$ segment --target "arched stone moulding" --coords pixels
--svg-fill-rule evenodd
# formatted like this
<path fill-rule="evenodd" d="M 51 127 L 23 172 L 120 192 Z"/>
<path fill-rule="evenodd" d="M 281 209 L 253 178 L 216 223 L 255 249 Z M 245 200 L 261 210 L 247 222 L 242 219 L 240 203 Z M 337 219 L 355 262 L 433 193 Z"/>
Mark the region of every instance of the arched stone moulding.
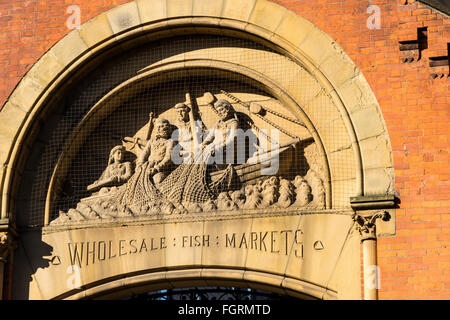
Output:
<path fill-rule="evenodd" d="M 136 0 L 117 7 L 101 14 L 70 33 L 49 50 L 31 69 L 18 85 L 0 112 L 0 139 L 0 161 L 2 165 L 0 173 L 1 189 L 1 218 L 8 218 L 12 209 L 10 201 L 13 195 L 12 182 L 21 167 L 28 141 L 33 135 L 33 124 L 45 110 L 46 104 L 69 77 L 97 56 L 111 48 L 115 50 L 124 50 L 137 43 L 175 35 L 193 30 L 218 34 L 243 36 L 271 44 L 313 74 L 324 88 L 339 110 L 351 141 L 355 159 L 356 195 L 393 194 L 393 167 L 389 137 L 376 99 L 362 74 L 337 44 L 328 36 L 309 22 L 283 7 L 265 0 Z"/>
<path fill-rule="evenodd" d="M 336 292 L 295 278 L 249 270 L 233 269 L 207 268 L 197 268 L 193 267 L 182 270 L 171 270 L 132 275 L 105 283 L 98 284 L 94 284 L 89 288 L 67 293 L 54 299 L 78 300 L 83 299 L 115 299 L 167 288 L 168 283 L 173 288 L 179 288 L 185 286 L 188 282 L 190 286 L 232 286 L 239 287 L 243 286 L 257 289 L 266 290 L 284 295 L 290 295 L 302 299 L 318 299 L 333 300 L 337 299 Z"/>

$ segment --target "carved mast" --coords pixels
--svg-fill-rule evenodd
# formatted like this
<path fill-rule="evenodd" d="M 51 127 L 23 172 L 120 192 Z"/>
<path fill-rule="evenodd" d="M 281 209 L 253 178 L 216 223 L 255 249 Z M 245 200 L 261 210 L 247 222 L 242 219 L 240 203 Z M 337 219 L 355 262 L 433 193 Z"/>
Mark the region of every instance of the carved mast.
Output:
<path fill-rule="evenodd" d="M 197 151 L 199 144 L 197 129 L 195 121 L 197 120 L 196 117 L 194 109 L 194 105 L 193 105 L 190 93 L 186 93 L 186 103 L 189 108 L 190 108 L 189 117 L 191 129 L 193 140 L 194 146 L 193 147 L 194 152 Z"/>

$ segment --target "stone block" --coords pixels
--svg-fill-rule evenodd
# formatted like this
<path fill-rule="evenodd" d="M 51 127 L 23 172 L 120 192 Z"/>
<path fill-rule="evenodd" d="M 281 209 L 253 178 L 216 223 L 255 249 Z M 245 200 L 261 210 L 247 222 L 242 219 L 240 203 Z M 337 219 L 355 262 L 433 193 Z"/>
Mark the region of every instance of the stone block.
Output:
<path fill-rule="evenodd" d="M 193 12 L 193 0 L 167 0 L 167 16 L 168 18 L 181 17 L 191 17 Z"/>
<path fill-rule="evenodd" d="M 255 219 L 253 223 L 251 232 L 245 235 L 246 242 L 245 245 L 248 251 L 246 262 L 246 269 L 254 270 L 263 269 L 274 274 L 283 274 L 286 268 L 287 263 L 289 259 L 293 259 L 294 252 L 301 249 L 295 241 L 296 232 L 300 220 L 300 216 L 287 216 L 283 217 L 269 217 L 262 219 Z"/>
<path fill-rule="evenodd" d="M 321 128 L 325 127 L 333 120 L 338 119 L 342 116 L 339 111 L 328 94 L 326 94 L 324 90 L 320 90 L 311 100 L 306 103 L 302 105 L 304 111 L 316 128 Z"/>
<path fill-rule="evenodd" d="M 270 31 L 274 31 L 279 25 L 283 19 L 287 12 L 287 9 L 275 3 L 264 0 L 257 0 L 254 8 L 249 19 L 249 22 L 258 26 L 266 29 Z"/>
<path fill-rule="evenodd" d="M 330 50 L 323 50 L 327 52 L 327 56 L 320 65 L 319 69 L 326 77 L 332 84 L 335 88 L 339 86 L 348 80 L 353 78 L 359 74 L 359 70 L 357 67 L 345 53 L 341 47 L 335 42 L 332 42 L 332 45 L 330 46 Z"/>
<path fill-rule="evenodd" d="M 225 0 L 217 0 L 213 1 L 209 0 L 194 0 L 193 5 L 193 11 L 192 15 L 195 16 L 205 16 L 220 17 L 223 5 Z"/>
<path fill-rule="evenodd" d="M 222 12 L 222 18 L 237 20 L 247 22 L 252 12 L 256 2 L 256 0 L 250 0 L 246 1 L 238 0 L 224 0 L 224 6 Z"/>
<path fill-rule="evenodd" d="M 55 45 L 51 50 L 53 54 L 62 65 L 66 66 L 72 63 L 77 58 L 89 50 L 87 45 L 82 38 L 78 30 L 74 30 L 68 34 Z"/>
<path fill-rule="evenodd" d="M 244 219 L 242 220 L 231 220 L 219 222 L 217 221 L 205 221 L 205 225 L 203 233 L 206 235 L 210 235 L 210 247 L 203 247 L 202 265 L 207 266 L 232 266 L 244 268 L 247 259 L 248 251 L 241 243 L 243 234 L 248 235 L 251 231 L 252 223 L 252 219 Z"/>
<path fill-rule="evenodd" d="M 292 292 L 298 298 L 307 300 L 314 298 L 322 299 L 323 295 L 325 294 L 326 290 L 315 285 L 310 283 L 290 278 L 285 278 L 282 283 L 282 288 L 289 292 Z"/>
<path fill-rule="evenodd" d="M 363 140 L 359 142 L 360 148 L 361 150 L 363 167 L 367 169 L 370 168 L 391 167 L 393 166 L 393 162 L 390 145 L 389 144 L 388 137 L 385 135 L 380 135 Z"/>
<path fill-rule="evenodd" d="M 357 139 L 360 141 L 367 138 L 376 136 L 386 132 L 383 124 L 378 110 L 374 108 L 368 108 L 355 111 L 350 116 L 352 122 L 356 132 Z"/>
<path fill-rule="evenodd" d="M 202 232 L 203 228 L 203 222 L 193 222 L 191 223 L 187 223 L 169 224 L 164 226 L 165 248 L 166 257 L 165 260 L 165 266 L 170 267 L 190 266 L 202 264 L 202 249 L 208 239 L 205 239 Z M 209 239 L 209 244 L 213 240 Z"/>
<path fill-rule="evenodd" d="M 331 154 L 331 153 L 339 151 L 344 149 L 348 149 L 352 147 L 352 143 L 348 132 L 343 119 L 339 117 L 339 118 L 332 120 L 331 118 L 328 123 L 324 124 L 317 128 L 317 130 L 321 138 L 327 153 Z M 352 159 L 352 163 L 354 166 L 354 162 Z"/>
<path fill-rule="evenodd" d="M 387 221 L 383 221 L 382 219 L 377 219 L 376 222 L 376 232 L 377 238 L 382 238 L 391 237 L 396 235 L 396 214 L 395 209 L 386 209 L 382 211 L 386 211 L 389 213 L 390 217 L 391 218 Z"/>
<path fill-rule="evenodd" d="M 160 20 L 166 18 L 167 14 L 166 4 L 166 0 L 136 0 L 139 11 L 141 22 L 143 24 Z"/>
<path fill-rule="evenodd" d="M 234 286 L 238 286 L 242 285 L 243 276 L 245 271 L 239 270 L 228 269 L 225 273 L 223 269 L 205 268 L 202 271 L 201 276 L 206 282 L 210 286 L 223 286 L 227 287 Z"/>
<path fill-rule="evenodd" d="M 246 270 L 243 277 L 244 281 L 252 283 L 252 287 L 256 289 L 264 290 L 269 291 L 280 294 L 286 294 L 284 290 L 281 287 L 284 277 L 279 275 L 272 274 L 247 270 Z"/>
<path fill-rule="evenodd" d="M 140 25 L 141 23 L 138 8 L 136 2 L 130 2 L 125 4 L 124 4 L 110 10 L 107 14 L 108 18 L 112 31 L 116 34 Z"/>
<path fill-rule="evenodd" d="M 30 77 L 31 77 L 35 80 L 44 88 L 51 84 L 56 78 L 66 67 L 66 66 L 61 63 L 53 54 L 52 50 L 50 50 L 45 54 L 44 54 L 28 73 Z"/>
<path fill-rule="evenodd" d="M 309 33 L 315 29 L 314 25 L 305 19 L 299 16 L 295 13 L 291 11 L 287 11 L 281 22 L 275 31 L 277 35 L 281 37 L 291 43 L 292 45 L 297 46 L 307 37 Z"/>
<path fill-rule="evenodd" d="M 16 105 L 8 101 L 3 107 L 0 113 L 0 135 L 6 137 L 10 137 L 11 139 L 17 135 L 26 116 L 26 113 Z"/>
<path fill-rule="evenodd" d="M 333 39 L 316 27 L 315 27 L 299 44 L 299 50 L 311 61 L 317 66 L 321 64 L 328 55 L 332 53 L 332 47 Z"/>
<path fill-rule="evenodd" d="M 9 98 L 10 102 L 16 105 L 20 108 L 26 112 L 30 112 L 32 108 L 43 91 L 43 87 L 37 79 L 28 74 L 24 77 Z"/>
<path fill-rule="evenodd" d="M 113 37 L 114 35 L 106 13 L 104 13 L 99 15 L 85 23 L 80 27 L 79 32 L 81 36 L 84 41 L 90 48 L 99 44 Z"/>
<path fill-rule="evenodd" d="M 361 109 L 372 108 L 379 108 L 378 102 L 365 78 L 362 73 L 360 73 L 354 77 L 342 83 L 342 84 L 335 88 L 336 92 L 342 100 L 347 109 L 350 114 Z"/>
<path fill-rule="evenodd" d="M 364 195 L 368 196 L 373 195 L 383 195 L 387 194 L 389 195 L 394 193 L 394 172 L 393 168 L 388 168 L 384 167 L 382 168 L 372 168 L 364 170 Z"/>
<path fill-rule="evenodd" d="M 8 159 L 12 141 L 7 138 L 0 135 L 0 194 L 4 193 L 3 192 L 2 187 L 3 179 L 5 178 L 7 170 L 5 164 L 6 163 Z M 7 213 L 5 212 L 0 212 L 0 217 L 1 217 Z M 1 198 L 0 200 L 0 206 L 1 204 Z"/>
<path fill-rule="evenodd" d="M 301 231 L 296 240 L 301 244 L 301 250 L 297 249 L 297 255 L 301 255 L 301 259 L 297 258 L 295 254 L 291 254 L 286 270 L 286 276 L 297 279 L 301 279 L 310 284 L 320 286 L 324 291 L 335 267 L 342 249 L 345 243 L 349 229 L 354 225 L 351 216 L 318 214 L 319 215 L 303 215 L 297 228 Z M 314 287 L 314 291 L 320 288 Z M 283 288 L 286 282 L 283 281 Z"/>
<path fill-rule="evenodd" d="M 361 300 L 361 280 L 360 263 L 361 259 L 360 250 L 360 238 L 358 232 L 352 232 L 345 242 L 337 263 L 336 267 L 331 276 L 328 287 L 338 293 L 338 298 L 341 300 Z"/>

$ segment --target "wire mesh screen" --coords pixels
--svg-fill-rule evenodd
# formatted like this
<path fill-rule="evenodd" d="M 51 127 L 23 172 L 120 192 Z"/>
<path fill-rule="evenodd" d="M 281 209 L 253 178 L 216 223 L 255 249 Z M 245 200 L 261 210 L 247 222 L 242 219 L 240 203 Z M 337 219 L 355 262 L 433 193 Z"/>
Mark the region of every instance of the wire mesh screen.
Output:
<path fill-rule="evenodd" d="M 46 203 L 51 221 L 84 221 L 90 217 L 101 218 L 114 217 L 111 200 L 103 201 L 92 200 L 114 191 L 116 204 L 121 193 L 121 209 L 116 206 L 113 211 L 126 216 L 147 215 L 162 209 L 153 207 L 158 195 L 169 193 L 176 186 L 198 190 L 204 182 L 207 186 L 202 202 L 183 206 L 190 211 L 194 207 L 200 211 L 254 209 L 271 207 L 284 209 L 293 206 L 314 209 L 325 209 L 325 197 L 332 196 L 326 185 L 329 179 L 326 159 L 320 153 L 308 127 L 296 114 L 256 81 L 249 81 L 253 76 L 222 68 L 221 73 L 207 68 L 169 70 L 152 75 L 152 71 L 178 61 L 198 61 L 206 57 L 212 61 L 218 58 L 216 54 L 220 53 L 220 59 L 234 62 L 238 65 L 249 63 L 259 66 L 262 71 L 297 87 L 312 91 L 304 77 L 309 74 L 281 66 L 289 59 L 262 45 L 248 40 L 213 35 L 191 35 L 162 40 L 119 55 L 105 62 L 66 94 L 51 116 L 44 122 L 38 140 L 34 145 L 21 187 L 18 211 L 18 223 L 22 226 L 43 226 Z M 244 163 L 233 162 L 231 168 L 226 162 L 209 164 L 202 169 L 185 168 L 172 162 L 170 167 L 161 168 L 149 160 L 153 154 L 147 154 L 144 163 L 138 163 L 151 141 L 158 142 L 158 131 L 163 124 L 154 120 L 167 120 L 172 132 L 183 125 L 177 104 L 188 105 L 192 118 L 196 107 L 196 121 L 200 121 L 201 139 L 207 139 L 210 131 L 231 122 L 220 114 L 222 100 L 227 101 L 231 107 L 237 127 L 245 133 L 244 146 Z M 312 123 L 322 119 L 326 152 L 330 151 L 337 164 L 342 163 L 340 171 L 335 176 L 337 181 L 351 178 L 354 170 L 347 158 L 352 158 L 350 143 L 347 148 L 349 153 L 341 152 L 348 138 L 344 136 L 336 109 L 322 92 L 318 91 L 313 98 L 310 111 Z M 276 144 L 279 148 L 279 166 L 277 172 L 267 175 L 274 178 L 255 176 L 254 163 L 246 165 L 253 152 L 261 154 L 273 150 Z M 145 207 L 140 204 L 138 210 L 125 200 L 130 197 L 130 184 L 135 190 L 143 180 L 142 192 L 148 194 L 153 187 L 155 196 L 148 198 Z M 113 176 L 104 188 L 89 187 L 106 176 Z M 349 197 L 354 187 L 337 183 Z M 186 190 L 179 201 L 189 199 L 193 201 Z M 115 150 L 123 150 L 123 157 L 116 158 Z M 333 203 L 337 207 L 347 205 L 344 201 Z M 185 121 L 184 125 L 192 130 L 191 121 Z M 55 175 L 57 165 L 65 169 Z M 186 93 L 192 97 L 193 104 L 188 103 Z M 128 177 L 118 184 L 120 174 Z M 47 195 L 50 185 L 53 189 L 51 197 Z M 97 201 L 97 209 L 89 201 Z M 178 176 L 187 176 L 186 180 L 180 180 Z M 253 60 L 255 51 L 259 60 Z M 154 155 L 157 148 L 152 145 Z M 129 167 L 121 165 L 129 162 Z M 156 172 L 161 174 L 156 180 Z M 177 209 L 176 203 L 171 210 Z"/>

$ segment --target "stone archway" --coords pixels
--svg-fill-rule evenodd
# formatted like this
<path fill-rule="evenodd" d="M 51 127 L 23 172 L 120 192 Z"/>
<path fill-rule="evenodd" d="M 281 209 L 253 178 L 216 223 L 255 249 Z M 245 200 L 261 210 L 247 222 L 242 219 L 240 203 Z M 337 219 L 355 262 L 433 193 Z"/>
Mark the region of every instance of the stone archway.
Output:
<path fill-rule="evenodd" d="M 2 143 L 0 158 L 3 164 L 0 175 L 2 193 L 1 218 L 16 220 L 17 192 L 27 156 L 40 129 L 36 125 L 39 119 L 46 119 L 59 95 L 63 94 L 71 82 L 79 81 L 104 58 L 159 39 L 192 34 L 208 34 L 219 37 L 235 37 L 264 45 L 276 52 L 271 61 L 284 70 L 292 70 L 289 78 L 256 63 L 263 53 L 249 48 L 236 48 L 232 57 L 226 51 L 205 48 L 163 57 L 129 80 L 127 84 L 173 70 L 191 70 L 197 76 L 201 69 L 228 71 L 237 74 L 244 74 L 285 105 L 309 130 L 325 163 L 326 209 L 310 210 L 307 214 L 287 210 L 280 216 L 270 213 L 260 219 L 246 215 L 234 219 L 216 220 L 208 233 L 208 219 L 197 217 L 192 221 L 171 220 L 159 231 L 161 224 L 153 223 L 129 226 L 135 235 L 158 234 L 160 250 L 162 239 L 199 235 L 217 237 L 218 246 L 228 245 L 234 235 L 236 241 L 254 241 L 249 237 L 268 235 L 286 236 L 273 241 L 286 241 L 284 258 L 268 255 L 263 277 L 257 262 L 261 255 L 241 246 L 228 248 L 235 262 L 223 261 L 208 247 L 193 248 L 183 254 L 176 249 L 177 239 L 172 242 L 174 252 L 155 259 L 154 270 L 177 268 L 191 269 L 194 265 L 202 274 L 216 266 L 226 266 L 243 270 L 235 278 L 245 282 L 247 276 L 268 279 L 259 282 L 285 288 L 295 282 L 293 291 L 308 292 L 300 282 L 310 282 L 321 289 L 310 295 L 320 298 L 354 298 L 359 296 L 359 274 L 349 274 L 349 270 L 359 271 L 359 239 L 352 238 L 353 221 L 350 197 L 355 197 L 355 209 L 387 208 L 392 205 L 393 185 L 393 168 L 389 138 L 377 101 L 359 70 L 332 39 L 307 21 L 282 7 L 267 1 L 204 0 L 182 1 L 161 0 L 150 2 L 137 0 L 105 12 L 67 35 L 39 60 L 22 80 L 0 112 Z M 74 244 L 93 245 L 118 246 L 134 240 L 133 246 L 146 237 L 127 239 L 118 238 L 124 227 L 87 226 L 83 228 L 43 228 L 22 237 L 41 238 L 44 243 L 51 243 L 54 252 L 65 252 L 65 258 L 56 254 L 62 261 L 74 260 Z M 119 269 L 113 264 L 105 268 L 111 273 L 99 275 L 95 268 L 82 277 L 82 288 L 88 290 L 119 276 L 128 279 L 127 273 L 134 274 L 151 268 L 144 256 L 135 271 L 127 257 Z M 47 299 L 72 295 L 59 285 L 48 285 L 48 292 L 39 288 L 39 283 L 57 275 L 66 280 L 67 268 L 49 272 L 41 267 L 42 274 L 34 274 L 36 287 L 30 297 Z M 316 251 L 319 242 L 331 251 L 315 258 L 312 250 L 298 262 L 298 251 L 305 246 Z M 70 155 L 74 145 L 69 143 L 53 176 L 59 177 L 66 171 L 64 154 Z M 42 223 L 45 227 L 51 220 L 52 182 L 46 197 L 46 216 Z M 316 263 L 328 264 L 329 270 L 320 276 L 306 266 Z M 102 232 L 106 234 L 105 238 L 92 240 Z M 178 260 L 171 261 L 169 257 L 187 256 Z M 180 271 L 180 281 L 185 277 Z"/>

